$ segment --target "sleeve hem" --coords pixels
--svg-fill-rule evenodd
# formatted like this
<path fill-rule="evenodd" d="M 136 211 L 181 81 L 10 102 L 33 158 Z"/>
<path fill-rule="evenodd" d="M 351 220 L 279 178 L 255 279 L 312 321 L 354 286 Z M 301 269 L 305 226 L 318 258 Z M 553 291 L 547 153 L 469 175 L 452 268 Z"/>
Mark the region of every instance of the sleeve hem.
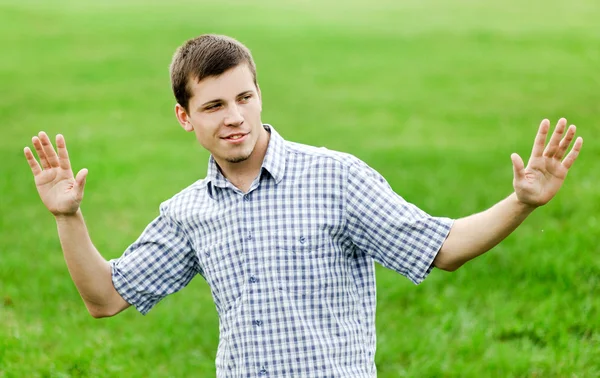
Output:
<path fill-rule="evenodd" d="M 121 275 L 117 267 L 118 260 L 110 260 L 109 263 L 111 267 L 112 281 L 114 287 L 117 292 L 127 303 L 136 308 L 137 311 L 143 315 L 146 315 L 154 306 L 159 301 L 154 301 L 143 298 L 141 294 L 134 291 L 130 288 L 125 277 Z"/>
<path fill-rule="evenodd" d="M 427 268 L 423 270 L 416 272 L 409 272 L 408 277 L 415 285 L 417 285 L 423 282 L 426 277 L 430 274 L 434 267 L 433 263 L 436 257 L 447 238 L 453 224 L 455 220 L 450 218 L 435 218 L 439 223 L 440 226 L 437 232 L 439 236 L 439 242 L 431 246 L 430 253 L 426 256 L 428 259 L 427 264 Z"/>

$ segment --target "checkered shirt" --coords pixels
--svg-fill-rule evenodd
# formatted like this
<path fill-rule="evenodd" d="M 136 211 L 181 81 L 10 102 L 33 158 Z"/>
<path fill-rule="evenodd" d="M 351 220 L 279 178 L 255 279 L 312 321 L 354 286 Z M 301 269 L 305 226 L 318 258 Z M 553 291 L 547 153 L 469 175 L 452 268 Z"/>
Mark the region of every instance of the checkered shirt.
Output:
<path fill-rule="evenodd" d="M 245 194 L 225 179 L 211 156 L 206 178 L 191 185 L 160 206 L 160 213 L 119 259 L 111 260 L 113 285 L 124 299 L 144 315 L 164 297 L 183 288 L 199 273 L 208 282 L 219 316 L 220 339 L 216 357 L 217 377 L 376 377 L 374 357 L 376 347 L 375 316 L 376 303 L 375 262 L 406 276 L 417 285 L 431 272 L 433 261 L 452 225 L 452 219 L 430 216 L 395 193 L 382 176 L 357 158 L 347 154 L 285 141 L 270 125 L 264 125 L 271 135 L 261 171 Z"/>

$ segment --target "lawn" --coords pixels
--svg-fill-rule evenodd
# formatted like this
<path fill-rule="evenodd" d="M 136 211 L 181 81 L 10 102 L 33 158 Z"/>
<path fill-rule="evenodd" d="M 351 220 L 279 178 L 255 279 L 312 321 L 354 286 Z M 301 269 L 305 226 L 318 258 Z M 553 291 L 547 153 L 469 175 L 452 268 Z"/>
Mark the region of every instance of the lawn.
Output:
<path fill-rule="evenodd" d="M 486 209 L 512 191 L 511 152 L 527 158 L 540 120 L 548 117 L 554 125 L 561 115 L 577 126 L 585 141 L 583 150 L 558 197 L 535 213 L 512 235 L 492 251 L 451 274 L 436 270 L 418 287 L 394 272 L 378 267 L 377 362 L 379 377 L 600 377 L 600 246 L 600 133 L 600 6 L 597 0 L 484 2 L 469 0 L 277 1 L 221 2 L 114 0 L 91 2 L 7 0 L 0 2 L 0 170 L 0 377 L 212 377 L 218 337 L 218 319 L 207 284 L 198 276 L 186 289 L 165 299 L 146 317 L 131 309 L 114 318 L 96 320 L 88 315 L 65 266 L 54 221 L 39 200 L 22 151 L 38 131 L 65 134 L 74 168 L 89 168 L 83 212 L 94 243 L 107 259 L 118 257 L 156 215 L 160 203 L 206 174 L 208 154 L 176 123 L 167 68 L 175 48 L 187 39 L 206 32 L 232 35 L 247 45 L 255 56 L 264 105 L 263 119 L 290 140 L 353 153 L 383 174 L 398 193 L 431 214 L 458 217 Z"/>

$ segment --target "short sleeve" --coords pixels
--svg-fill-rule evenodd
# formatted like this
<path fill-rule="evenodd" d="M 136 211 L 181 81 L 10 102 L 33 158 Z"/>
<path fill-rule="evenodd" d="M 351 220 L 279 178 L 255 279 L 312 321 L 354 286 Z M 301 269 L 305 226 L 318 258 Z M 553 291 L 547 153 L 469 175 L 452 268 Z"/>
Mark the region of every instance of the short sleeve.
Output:
<path fill-rule="evenodd" d="M 109 261 L 112 269 L 112 281 L 117 292 L 129 303 L 134 306 L 140 313 L 145 314 L 163 298 L 184 288 L 198 272 L 198 265 L 196 256 L 189 240 L 179 224 L 168 214 L 167 207 L 164 203 L 161 207 L 159 216 L 150 223 L 136 241 L 128 247 L 120 258 Z"/>
<path fill-rule="evenodd" d="M 348 182 L 346 190 L 346 212 L 347 230 L 352 241 L 358 248 L 382 265 L 405 276 L 416 284 L 421 283 L 433 268 L 433 261 L 447 236 L 454 221 L 450 218 L 432 217 L 394 192 L 385 179 L 377 172 L 360 160 L 349 167 Z"/>

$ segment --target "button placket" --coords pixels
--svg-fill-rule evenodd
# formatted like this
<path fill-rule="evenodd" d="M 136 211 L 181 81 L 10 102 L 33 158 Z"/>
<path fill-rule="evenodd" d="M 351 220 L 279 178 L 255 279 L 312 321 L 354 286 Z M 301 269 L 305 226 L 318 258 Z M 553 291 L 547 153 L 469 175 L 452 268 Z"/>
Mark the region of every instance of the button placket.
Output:
<path fill-rule="evenodd" d="M 260 304 L 261 283 L 258 275 L 260 271 L 259 258 L 256 253 L 259 242 L 257 235 L 254 235 L 254 230 L 258 231 L 255 227 L 252 221 L 253 209 L 256 210 L 250 193 L 242 194 L 241 202 L 238 202 L 240 211 L 239 216 L 236 222 L 241 226 L 239 235 L 242 247 L 246 255 L 246 259 L 247 263 L 245 269 L 246 288 L 244 289 L 247 300 L 245 304 L 248 318 L 245 319 L 251 330 L 250 332 L 255 340 L 256 344 L 252 345 L 249 351 L 251 356 L 254 352 L 255 347 L 260 349 L 259 345 L 263 344 L 262 339 L 264 338 L 266 318 L 260 319 L 262 316 Z M 257 376 L 266 377 L 268 376 L 265 366 L 260 363 L 265 361 L 255 361 L 251 358 L 249 362 L 256 363 L 255 367 Z"/>

